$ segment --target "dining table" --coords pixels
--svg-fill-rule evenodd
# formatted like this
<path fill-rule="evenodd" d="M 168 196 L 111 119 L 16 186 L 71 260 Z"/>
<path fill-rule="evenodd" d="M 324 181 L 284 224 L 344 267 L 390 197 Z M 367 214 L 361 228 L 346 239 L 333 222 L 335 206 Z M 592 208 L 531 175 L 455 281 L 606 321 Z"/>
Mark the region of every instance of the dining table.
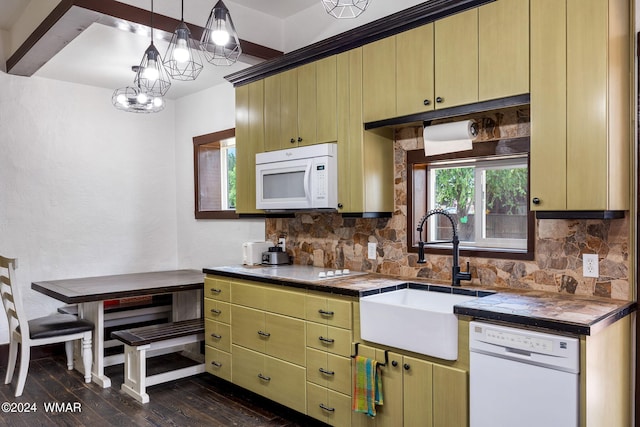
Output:
<path fill-rule="evenodd" d="M 68 304 L 77 304 L 79 317 L 92 321 L 95 327 L 92 345 L 93 354 L 92 381 L 105 388 L 111 386 L 111 380 L 104 374 L 105 362 L 104 348 L 105 336 L 105 301 L 134 297 L 164 294 L 172 294 L 171 322 L 202 317 L 202 293 L 204 285 L 204 273 L 198 270 L 185 269 L 179 270 L 146 272 L 55 280 L 49 280 L 32 282 L 31 289 Z"/>

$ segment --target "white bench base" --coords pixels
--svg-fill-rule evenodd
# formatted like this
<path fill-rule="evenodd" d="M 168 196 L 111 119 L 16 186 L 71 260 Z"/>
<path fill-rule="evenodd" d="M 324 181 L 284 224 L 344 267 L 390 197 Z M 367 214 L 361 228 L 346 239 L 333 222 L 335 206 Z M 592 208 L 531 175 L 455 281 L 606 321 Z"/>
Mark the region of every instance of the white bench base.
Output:
<path fill-rule="evenodd" d="M 202 355 L 197 355 L 187 352 L 185 355 L 199 362 L 199 364 L 154 375 L 146 376 L 146 364 L 147 356 L 153 355 L 164 354 L 180 351 L 185 345 L 199 342 L 204 340 L 204 333 L 187 336 L 169 339 L 139 346 L 134 346 L 124 345 L 124 382 L 121 387 L 121 390 L 138 401 L 144 404 L 149 402 L 149 396 L 146 392 L 146 387 L 198 374 L 205 372 L 205 366 Z"/>

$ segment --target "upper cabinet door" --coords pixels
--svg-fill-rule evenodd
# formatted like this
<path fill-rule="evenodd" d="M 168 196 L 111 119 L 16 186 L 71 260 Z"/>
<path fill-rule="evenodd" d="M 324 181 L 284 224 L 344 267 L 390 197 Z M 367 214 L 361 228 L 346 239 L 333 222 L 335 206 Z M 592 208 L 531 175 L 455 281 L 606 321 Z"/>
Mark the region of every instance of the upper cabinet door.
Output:
<path fill-rule="evenodd" d="M 338 141 L 337 130 L 337 60 L 336 56 L 331 56 L 316 62 L 316 79 L 317 121 L 316 142 L 320 143 L 334 142 Z M 346 74 L 340 77 L 346 79 Z"/>
<path fill-rule="evenodd" d="M 277 74 L 264 79 L 264 141 L 265 151 L 269 151 L 278 150 L 285 147 L 280 127 L 281 121 L 281 75 Z"/>
<path fill-rule="evenodd" d="M 397 116 L 401 116 L 433 110 L 435 105 L 434 92 L 434 25 L 431 23 L 396 35 L 396 86 Z"/>
<path fill-rule="evenodd" d="M 498 0 L 478 8 L 479 18 L 479 100 L 481 101 L 528 93 L 529 89 L 529 0 Z M 544 25 L 548 30 L 550 25 Z"/>
<path fill-rule="evenodd" d="M 297 131 L 296 140 L 299 145 L 310 145 L 316 143 L 317 112 L 316 63 L 312 62 L 301 66 L 297 68 Z"/>
<path fill-rule="evenodd" d="M 436 109 L 444 108 L 478 102 L 478 9 L 476 8 L 435 21 L 435 83 Z"/>
<path fill-rule="evenodd" d="M 280 83 L 281 87 L 280 100 L 280 122 L 281 148 L 287 148 L 288 142 L 293 146 L 297 144 L 298 134 L 298 74 L 297 69 L 293 69 L 280 74 Z"/>
<path fill-rule="evenodd" d="M 363 46 L 363 114 L 364 122 L 369 122 L 391 118 L 396 116 L 396 69 L 395 65 L 396 55 L 396 38 L 391 36 Z"/>
<path fill-rule="evenodd" d="M 567 169 L 566 130 L 567 108 L 566 92 L 567 82 L 566 51 L 566 1 L 550 0 L 531 0 L 531 113 L 530 176 L 531 210 L 566 210 L 567 188 L 566 183 Z"/>

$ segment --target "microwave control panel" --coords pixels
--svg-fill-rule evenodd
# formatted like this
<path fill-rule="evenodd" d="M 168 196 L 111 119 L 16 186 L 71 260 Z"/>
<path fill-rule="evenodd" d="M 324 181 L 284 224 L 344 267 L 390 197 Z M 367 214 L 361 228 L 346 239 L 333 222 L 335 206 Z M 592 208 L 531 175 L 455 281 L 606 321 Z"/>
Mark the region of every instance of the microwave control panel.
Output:
<path fill-rule="evenodd" d="M 327 180 L 326 163 L 315 164 L 315 175 L 314 184 L 315 182 L 314 197 L 316 199 L 322 199 L 326 198 L 327 194 L 327 189 L 328 185 Z"/>

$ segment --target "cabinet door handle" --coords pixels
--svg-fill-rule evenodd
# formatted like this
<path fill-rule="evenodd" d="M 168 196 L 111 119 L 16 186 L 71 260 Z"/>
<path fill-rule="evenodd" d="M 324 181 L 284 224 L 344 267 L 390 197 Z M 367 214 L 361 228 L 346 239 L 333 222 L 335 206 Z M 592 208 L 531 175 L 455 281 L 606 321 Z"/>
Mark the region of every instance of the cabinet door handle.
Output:
<path fill-rule="evenodd" d="M 323 316 L 333 316 L 334 314 L 334 312 L 332 311 L 328 311 L 320 309 L 317 311 Z"/>
<path fill-rule="evenodd" d="M 211 337 L 213 337 L 215 339 L 221 339 L 222 337 L 223 336 L 213 333 L 212 332 Z"/>
<path fill-rule="evenodd" d="M 319 340 L 326 343 L 334 343 L 335 341 L 335 340 L 330 338 L 326 338 L 320 335 Z"/>
<path fill-rule="evenodd" d="M 321 403 L 320 405 L 319 403 L 319 407 L 324 410 L 327 411 L 331 412 L 335 412 L 335 408 L 328 407 Z"/>
<path fill-rule="evenodd" d="M 538 197 L 534 197 L 532 200 L 532 203 L 536 205 L 540 204 L 541 202 L 541 201 Z"/>
<path fill-rule="evenodd" d="M 270 337 L 270 333 L 265 332 L 260 330 L 260 331 L 256 332 L 261 336 L 266 337 Z"/>
<path fill-rule="evenodd" d="M 338 203 L 338 205 L 337 205 L 339 209 L 342 209 L 343 208 L 343 204 L 342 203 Z"/>
<path fill-rule="evenodd" d="M 260 373 L 258 374 L 258 378 L 260 378 L 262 380 L 266 381 L 270 381 L 272 379 L 269 377 L 265 376 Z"/>
<path fill-rule="evenodd" d="M 297 142 L 302 142 L 303 141 L 302 137 L 298 137 L 297 140 Z"/>
<path fill-rule="evenodd" d="M 213 361 L 210 363 L 214 366 L 219 368 L 222 367 L 222 364 L 216 361 Z"/>
<path fill-rule="evenodd" d="M 425 99 L 423 102 L 424 105 L 426 106 L 430 105 L 431 101 L 429 99 Z"/>
<path fill-rule="evenodd" d="M 404 370 L 405 369 L 406 370 L 410 370 L 410 365 L 406 363 L 403 365 Z"/>
<path fill-rule="evenodd" d="M 391 364 L 392 364 L 393 367 L 397 367 L 398 366 L 398 362 L 395 360 L 393 360 Z"/>
<path fill-rule="evenodd" d="M 211 288 L 211 292 L 214 293 L 219 294 L 223 291 L 221 289 Z"/>
<path fill-rule="evenodd" d="M 290 143 L 293 143 L 291 144 L 295 143 L 295 139 L 293 138 L 292 138 L 290 139 Z"/>
<path fill-rule="evenodd" d="M 437 103 L 442 103 L 444 100 L 445 99 L 441 97 L 437 97 L 436 100 Z"/>
<path fill-rule="evenodd" d="M 323 374 L 332 376 L 336 374 L 335 373 L 334 371 L 330 371 L 326 370 L 323 368 L 319 368 L 319 371 Z"/>
<path fill-rule="evenodd" d="M 212 309 L 210 310 L 212 314 L 219 315 L 221 314 L 221 310 L 216 309 Z"/>

